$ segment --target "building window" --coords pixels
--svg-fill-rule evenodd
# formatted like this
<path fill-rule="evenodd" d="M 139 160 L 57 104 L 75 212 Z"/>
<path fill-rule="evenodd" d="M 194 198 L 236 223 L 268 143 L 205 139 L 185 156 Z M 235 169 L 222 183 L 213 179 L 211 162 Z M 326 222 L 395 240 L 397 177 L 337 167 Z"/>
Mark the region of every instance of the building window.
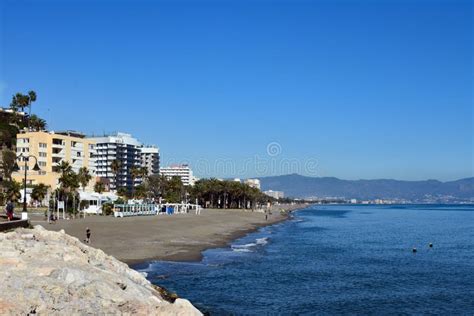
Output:
<path fill-rule="evenodd" d="M 45 167 L 46 166 L 46 162 L 44 162 L 40 161 L 39 163 L 38 161 L 39 166 Z"/>
<path fill-rule="evenodd" d="M 47 157 L 47 153 L 43 152 L 39 152 L 39 157 Z"/>
<path fill-rule="evenodd" d="M 47 144 L 45 143 L 39 143 L 39 148 L 47 148 Z"/>

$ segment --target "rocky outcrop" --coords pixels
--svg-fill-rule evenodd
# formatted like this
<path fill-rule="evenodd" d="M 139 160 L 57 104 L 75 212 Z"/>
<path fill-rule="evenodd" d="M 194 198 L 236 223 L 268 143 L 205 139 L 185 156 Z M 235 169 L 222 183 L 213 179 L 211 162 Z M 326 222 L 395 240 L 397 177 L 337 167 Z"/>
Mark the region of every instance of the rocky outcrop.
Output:
<path fill-rule="evenodd" d="M 125 264 L 97 249 L 82 244 L 78 239 L 61 232 L 48 231 L 37 225 L 34 229 L 18 229 L 12 232 L 0 234 L 0 315 L 8 314 L 73 315 L 93 314 L 98 315 L 197 315 L 201 314 L 189 301 L 182 299 L 166 298 L 161 289 L 154 286 L 141 274 L 131 269 Z"/>

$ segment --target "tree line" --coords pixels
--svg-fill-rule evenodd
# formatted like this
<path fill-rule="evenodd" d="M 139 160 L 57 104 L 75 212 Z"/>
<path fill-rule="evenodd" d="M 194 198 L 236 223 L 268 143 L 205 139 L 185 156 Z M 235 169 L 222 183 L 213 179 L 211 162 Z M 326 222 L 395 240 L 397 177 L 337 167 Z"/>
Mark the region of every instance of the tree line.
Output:
<path fill-rule="evenodd" d="M 273 199 L 263 194 L 260 190 L 242 183 L 233 181 L 213 179 L 203 179 L 196 182 L 194 186 L 184 186 L 179 177 L 168 178 L 160 175 L 148 175 L 147 168 L 137 167 L 131 168 L 130 173 L 133 184 L 130 191 L 123 185 L 119 179 L 122 174 L 122 164 L 118 159 L 110 164 L 116 191 L 122 201 L 129 199 L 141 199 L 174 203 L 188 202 L 197 203 L 204 207 L 225 209 L 230 208 L 255 208 Z M 16 136 L 20 130 L 38 131 L 45 130 L 47 126 L 46 121 L 31 113 L 32 104 L 38 99 L 35 91 L 30 91 L 26 94 L 18 93 L 13 95 L 10 105 L 11 113 L 1 112 L 0 117 L 0 147 L 1 151 L 0 168 L 0 204 L 4 204 L 8 200 L 18 201 L 21 196 L 22 184 L 12 180 L 12 175 L 17 158 L 15 150 L 16 142 Z M 85 206 L 81 204 L 78 191 L 79 188 L 85 189 L 92 179 L 92 175 L 88 169 L 83 166 L 76 174 L 68 162 L 62 161 L 57 169 L 60 175 L 57 188 L 52 191 L 50 187 L 43 184 L 29 185 L 32 190 L 31 199 L 39 202 L 44 201 L 50 190 L 51 196 L 66 202 L 66 208 L 72 211 Z M 109 183 L 99 180 L 94 185 L 94 191 L 101 193 L 111 188 Z M 134 186 L 136 178 L 142 180 L 139 185 Z M 25 109 L 29 109 L 29 114 L 25 115 Z"/>
<path fill-rule="evenodd" d="M 16 136 L 20 130 L 39 131 L 46 129 L 46 121 L 36 115 L 31 113 L 32 104 L 37 100 L 37 95 L 35 91 L 30 91 L 25 94 L 21 93 L 17 93 L 13 96 L 9 107 L 12 112 L 1 112 L 0 115 L 0 197 L 0 205 L 4 204 L 7 200 L 18 200 L 21 196 L 20 191 L 23 185 L 14 181 L 11 176 L 17 159 L 15 150 L 16 144 Z M 39 201 L 44 199 L 43 194 L 46 190 L 44 185 L 33 186 L 32 198 Z M 23 113 L 27 107 L 29 110 L 29 114 Z"/>

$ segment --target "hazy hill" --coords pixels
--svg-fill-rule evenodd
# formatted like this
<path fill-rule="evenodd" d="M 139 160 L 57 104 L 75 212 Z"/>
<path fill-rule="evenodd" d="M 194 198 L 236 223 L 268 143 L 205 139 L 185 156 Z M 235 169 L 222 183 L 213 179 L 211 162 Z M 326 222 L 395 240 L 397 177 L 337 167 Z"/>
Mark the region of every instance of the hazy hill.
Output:
<path fill-rule="evenodd" d="M 344 180 L 332 177 L 308 177 L 295 174 L 260 178 L 262 190 L 273 190 L 284 191 L 286 196 L 305 198 L 308 197 L 339 197 L 363 199 L 367 199 L 386 198 L 393 199 L 397 198 L 404 199 L 416 200 L 425 198 L 429 195 L 440 197 L 445 196 L 452 196 L 459 199 L 465 199 L 474 198 L 474 178 L 469 178 L 447 182 L 441 182 L 436 180 L 414 181 L 404 181 L 388 179 L 366 180 Z"/>

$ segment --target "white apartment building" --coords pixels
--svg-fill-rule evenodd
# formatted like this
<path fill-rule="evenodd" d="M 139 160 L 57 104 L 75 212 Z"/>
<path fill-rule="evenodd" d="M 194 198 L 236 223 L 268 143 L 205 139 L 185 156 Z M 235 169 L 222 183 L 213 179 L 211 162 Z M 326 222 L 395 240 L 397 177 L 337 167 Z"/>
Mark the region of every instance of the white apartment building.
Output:
<path fill-rule="evenodd" d="M 284 198 L 284 193 L 283 191 L 279 191 L 267 190 L 268 191 L 264 191 L 263 193 L 273 198 L 278 199 Z"/>
<path fill-rule="evenodd" d="M 256 188 L 260 190 L 261 189 L 260 180 L 258 179 L 247 179 L 243 182 L 246 184 L 250 186 L 251 187 Z"/>
<path fill-rule="evenodd" d="M 160 169 L 160 161 L 159 148 L 155 146 L 145 146 L 140 148 L 141 164 L 141 166 L 146 168 L 148 171 L 148 175 L 151 175 L 158 174 Z"/>
<path fill-rule="evenodd" d="M 196 179 L 193 175 L 193 173 L 189 165 L 185 164 L 180 164 L 182 165 L 173 165 L 166 167 L 160 168 L 160 174 L 170 179 L 173 177 L 177 177 L 181 178 L 183 185 L 187 186 L 191 185 L 191 186 L 195 184 Z"/>
<path fill-rule="evenodd" d="M 110 185 L 110 189 L 115 190 L 121 187 L 125 188 L 129 190 L 140 183 L 141 179 L 136 179 L 133 181 L 131 174 L 131 169 L 135 167 L 141 167 L 141 150 L 142 144 L 135 138 L 128 134 L 119 132 L 115 135 L 112 135 L 100 137 L 94 137 L 90 138 L 96 143 L 96 154 L 95 158 L 96 164 L 96 175 L 102 178 L 108 179 Z M 116 176 L 111 167 L 113 161 L 118 160 L 121 166 L 120 170 Z"/>
<path fill-rule="evenodd" d="M 137 178 L 133 179 L 131 172 L 132 168 L 137 167 L 145 167 L 148 171 L 148 175 L 157 174 L 159 171 L 159 148 L 155 146 L 145 146 L 137 139 L 126 133 L 119 132 L 114 135 L 110 135 L 101 137 L 92 137 L 95 143 L 96 157 L 95 155 L 96 169 L 96 173 L 98 177 L 107 179 L 110 184 L 110 189 L 115 190 L 121 187 L 131 190 L 132 187 L 141 184 L 142 178 Z M 111 167 L 113 161 L 119 160 L 121 165 L 121 169 L 116 177 Z"/>

